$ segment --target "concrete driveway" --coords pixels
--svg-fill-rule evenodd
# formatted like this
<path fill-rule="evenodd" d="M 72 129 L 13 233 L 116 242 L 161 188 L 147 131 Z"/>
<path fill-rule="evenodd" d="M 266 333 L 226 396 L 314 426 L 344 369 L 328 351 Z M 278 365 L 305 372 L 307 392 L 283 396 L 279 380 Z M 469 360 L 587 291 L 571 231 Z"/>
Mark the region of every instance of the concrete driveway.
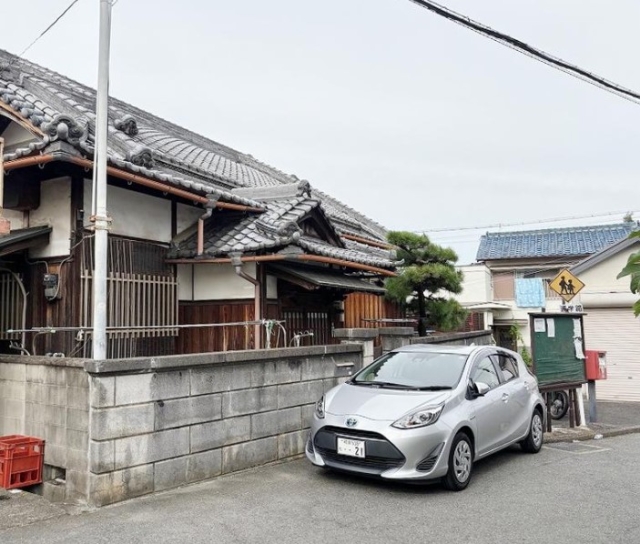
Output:
<path fill-rule="evenodd" d="M 438 486 L 420 487 L 387 484 L 328 473 L 312 467 L 304 460 L 258 469 L 87 513 L 38 522 L 26 527 L 0 531 L 0 542 L 41 543 L 223 543 L 330 543 L 369 544 L 373 542 L 396 543 L 531 543 L 535 542 L 594 543 L 640 542 L 639 494 L 640 486 L 640 435 L 629 435 L 604 440 L 550 445 L 537 455 L 525 455 L 515 448 L 478 464 L 472 485 L 462 493 L 444 492 Z"/>

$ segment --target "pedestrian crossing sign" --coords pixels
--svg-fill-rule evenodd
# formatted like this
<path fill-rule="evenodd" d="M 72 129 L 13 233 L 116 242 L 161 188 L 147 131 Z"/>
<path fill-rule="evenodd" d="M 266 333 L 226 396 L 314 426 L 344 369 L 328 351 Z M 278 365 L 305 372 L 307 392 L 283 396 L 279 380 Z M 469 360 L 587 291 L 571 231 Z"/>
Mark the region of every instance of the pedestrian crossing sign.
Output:
<path fill-rule="evenodd" d="M 574 298 L 586 285 L 574 275 L 566 269 L 564 269 L 550 282 L 549 287 L 558 294 L 566 302 L 568 302 Z"/>

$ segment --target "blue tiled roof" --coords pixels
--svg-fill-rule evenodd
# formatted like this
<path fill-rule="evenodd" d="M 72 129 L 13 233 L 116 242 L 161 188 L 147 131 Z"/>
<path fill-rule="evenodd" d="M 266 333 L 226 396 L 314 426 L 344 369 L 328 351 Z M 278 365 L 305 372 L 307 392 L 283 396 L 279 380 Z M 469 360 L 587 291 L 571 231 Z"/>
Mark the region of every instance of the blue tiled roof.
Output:
<path fill-rule="evenodd" d="M 476 259 L 480 261 L 504 259 L 534 258 L 545 257 L 578 257 L 593 254 L 616 242 L 628 236 L 630 232 L 638 228 L 638 224 L 634 222 L 626 223 L 565 228 L 544 229 L 528 231 L 488 233 L 482 236 Z"/>

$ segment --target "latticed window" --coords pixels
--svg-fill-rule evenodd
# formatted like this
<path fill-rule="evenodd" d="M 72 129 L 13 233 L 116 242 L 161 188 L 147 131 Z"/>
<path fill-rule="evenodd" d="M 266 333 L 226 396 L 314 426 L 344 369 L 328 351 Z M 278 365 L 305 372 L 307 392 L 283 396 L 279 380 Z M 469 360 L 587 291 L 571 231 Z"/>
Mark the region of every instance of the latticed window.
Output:
<path fill-rule="evenodd" d="M 158 244 L 112 237 L 109 240 L 107 285 L 107 334 L 108 342 L 107 357 L 112 358 L 173 354 L 175 346 L 174 342 L 178 332 L 178 305 L 177 282 L 173 268 L 165 263 L 166 247 Z M 89 238 L 83 245 L 81 279 L 82 300 L 81 323 L 83 327 L 91 327 L 92 320 L 93 270 L 93 241 Z M 84 350 L 90 350 L 91 346 L 88 341 Z"/>
<path fill-rule="evenodd" d="M 20 334 L 16 333 L 8 334 L 6 330 L 19 329 L 23 328 L 22 318 L 24 305 L 24 297 L 17 278 L 12 273 L 0 271 L 0 340 L 16 340 L 20 339 Z"/>

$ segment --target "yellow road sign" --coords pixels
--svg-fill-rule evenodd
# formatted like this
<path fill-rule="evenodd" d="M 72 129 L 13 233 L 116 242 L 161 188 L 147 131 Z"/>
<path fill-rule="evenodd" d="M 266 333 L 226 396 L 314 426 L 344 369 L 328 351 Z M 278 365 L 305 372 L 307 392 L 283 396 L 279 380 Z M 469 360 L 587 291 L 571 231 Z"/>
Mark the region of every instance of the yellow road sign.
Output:
<path fill-rule="evenodd" d="M 563 298 L 565 302 L 568 302 L 574 298 L 585 286 L 585 284 L 570 272 L 568 270 L 564 269 L 553 279 L 549 285 L 549 287 Z"/>

